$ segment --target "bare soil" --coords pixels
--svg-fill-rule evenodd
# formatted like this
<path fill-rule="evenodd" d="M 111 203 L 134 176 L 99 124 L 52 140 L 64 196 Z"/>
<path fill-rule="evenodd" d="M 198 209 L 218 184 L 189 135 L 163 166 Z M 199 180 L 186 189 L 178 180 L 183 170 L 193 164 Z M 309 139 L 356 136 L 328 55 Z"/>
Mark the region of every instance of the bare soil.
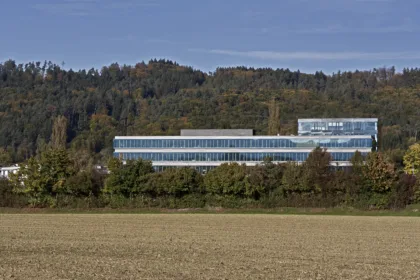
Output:
<path fill-rule="evenodd" d="M 420 279 L 420 217 L 370 217 L 299 215 L 227 214 L 0 214 L 0 279 Z"/>

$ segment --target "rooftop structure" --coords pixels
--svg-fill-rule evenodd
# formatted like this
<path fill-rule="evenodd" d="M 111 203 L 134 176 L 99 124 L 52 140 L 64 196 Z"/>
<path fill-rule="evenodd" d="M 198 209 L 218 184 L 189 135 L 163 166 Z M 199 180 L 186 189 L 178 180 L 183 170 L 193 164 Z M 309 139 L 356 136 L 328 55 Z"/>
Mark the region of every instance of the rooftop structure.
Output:
<path fill-rule="evenodd" d="M 182 129 L 181 132 L 181 136 L 252 136 L 255 134 L 254 133 L 252 129 Z"/>
<path fill-rule="evenodd" d="M 302 136 L 313 135 L 366 135 L 373 136 L 377 141 L 378 127 L 378 118 L 333 118 L 335 119 L 327 118 L 320 118 L 318 119 L 298 119 L 298 134 Z"/>

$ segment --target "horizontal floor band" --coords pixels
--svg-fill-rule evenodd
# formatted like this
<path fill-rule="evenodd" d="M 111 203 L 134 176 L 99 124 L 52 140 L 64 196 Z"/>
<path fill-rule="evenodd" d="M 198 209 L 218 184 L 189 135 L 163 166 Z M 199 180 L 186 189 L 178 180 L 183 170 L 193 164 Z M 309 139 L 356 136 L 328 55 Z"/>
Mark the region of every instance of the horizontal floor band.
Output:
<path fill-rule="evenodd" d="M 180 162 L 162 161 L 153 161 L 152 164 L 154 166 L 165 166 L 182 167 L 209 166 L 219 166 L 224 163 L 233 163 L 231 162 L 217 162 L 205 161 L 201 162 L 197 161 L 184 161 Z M 332 161 L 331 163 L 330 161 L 330 166 L 351 166 L 351 163 L 348 161 L 344 161 L 340 162 L 336 161 Z M 259 161 L 257 162 L 246 162 L 236 161 L 236 163 L 240 164 L 244 164 L 248 166 L 253 166 L 262 164 L 263 163 Z M 286 163 L 288 162 L 282 161 L 273 161 L 273 163 Z M 300 164 L 303 162 L 298 162 L 296 163 Z"/>
<path fill-rule="evenodd" d="M 315 148 L 249 148 L 158 148 L 160 149 L 152 148 L 154 149 L 146 148 L 118 148 L 114 150 L 114 153 L 297 153 L 301 152 L 304 153 L 308 153 L 312 152 Z M 327 148 L 328 153 L 354 153 L 358 151 L 362 153 L 366 153 L 371 152 L 371 148 Z"/>

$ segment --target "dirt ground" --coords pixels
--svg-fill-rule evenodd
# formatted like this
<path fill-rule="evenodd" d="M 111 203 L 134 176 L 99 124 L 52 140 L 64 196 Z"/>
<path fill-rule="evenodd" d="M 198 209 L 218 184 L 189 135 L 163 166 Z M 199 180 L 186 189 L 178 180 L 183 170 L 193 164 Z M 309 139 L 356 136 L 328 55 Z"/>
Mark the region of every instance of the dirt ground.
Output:
<path fill-rule="evenodd" d="M 291 215 L 226 214 L 17 214 L 0 214 L 0 279 L 420 279 L 420 218 L 410 217 L 295 216 Z"/>

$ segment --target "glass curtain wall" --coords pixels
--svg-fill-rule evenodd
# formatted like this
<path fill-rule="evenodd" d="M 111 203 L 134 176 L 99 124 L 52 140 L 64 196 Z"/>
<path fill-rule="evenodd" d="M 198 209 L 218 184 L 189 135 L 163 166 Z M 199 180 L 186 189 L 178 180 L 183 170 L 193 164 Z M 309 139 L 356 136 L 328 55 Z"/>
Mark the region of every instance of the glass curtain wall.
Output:
<path fill-rule="evenodd" d="M 357 139 L 357 138 L 348 139 L 344 138 L 339 138 L 327 139 L 320 137 L 322 138 L 306 139 L 293 138 L 289 139 L 219 139 L 140 139 L 114 139 L 114 148 L 134 148 L 139 149 L 164 148 L 198 148 L 196 149 L 203 148 L 207 149 L 216 148 L 314 148 L 318 147 L 329 148 L 370 148 L 372 145 L 372 139 L 364 138 Z"/>
<path fill-rule="evenodd" d="M 260 153 L 254 153 L 250 152 L 246 153 L 234 153 L 230 152 L 222 153 L 184 153 L 180 152 L 174 153 L 168 153 L 164 152 L 160 153 L 140 153 L 130 152 L 128 153 L 114 153 L 114 157 L 121 157 L 125 160 L 135 160 L 140 159 L 162 162 L 168 161 L 169 162 L 193 162 L 197 161 L 202 162 L 208 161 L 209 162 L 261 162 L 267 159 L 271 159 L 273 161 L 305 161 L 310 153 L 306 152 L 294 152 Z M 354 152 L 330 152 L 333 161 L 349 161 L 354 156 Z M 361 154 L 365 156 L 366 152 Z"/>
<path fill-rule="evenodd" d="M 377 121 L 365 121 L 361 120 L 345 121 L 338 121 L 332 120 L 321 121 L 323 120 L 315 121 L 298 121 L 298 129 L 299 135 L 303 136 L 314 135 L 371 135 L 369 136 L 377 135 Z"/>

